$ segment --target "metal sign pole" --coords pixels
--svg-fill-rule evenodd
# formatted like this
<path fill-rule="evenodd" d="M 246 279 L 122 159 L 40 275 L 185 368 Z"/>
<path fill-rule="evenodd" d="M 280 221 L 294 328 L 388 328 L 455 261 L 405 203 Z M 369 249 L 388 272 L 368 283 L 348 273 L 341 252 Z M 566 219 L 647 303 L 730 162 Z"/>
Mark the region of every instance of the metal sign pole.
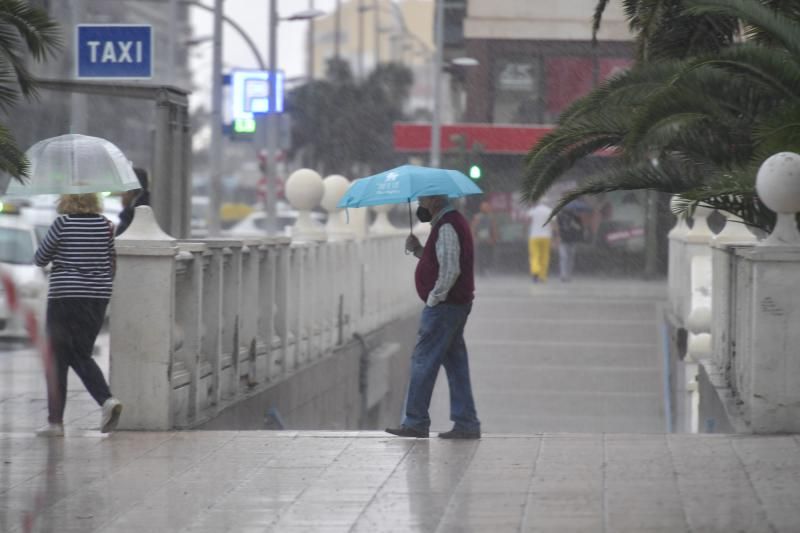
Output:
<path fill-rule="evenodd" d="M 267 128 L 266 191 L 266 230 L 268 234 L 273 235 L 277 233 L 276 199 L 277 155 L 278 127 L 277 100 L 277 34 L 279 21 L 276 0 L 270 0 L 269 41 L 268 109 L 266 118 Z"/>
<path fill-rule="evenodd" d="M 218 236 L 221 230 L 220 219 L 220 211 L 222 200 L 222 160 L 223 156 L 222 145 L 222 57 L 223 35 L 222 27 L 223 17 L 223 6 L 224 0 L 215 0 L 214 7 L 213 43 L 212 90 L 212 101 L 210 154 L 209 201 L 208 228 L 210 236 Z"/>

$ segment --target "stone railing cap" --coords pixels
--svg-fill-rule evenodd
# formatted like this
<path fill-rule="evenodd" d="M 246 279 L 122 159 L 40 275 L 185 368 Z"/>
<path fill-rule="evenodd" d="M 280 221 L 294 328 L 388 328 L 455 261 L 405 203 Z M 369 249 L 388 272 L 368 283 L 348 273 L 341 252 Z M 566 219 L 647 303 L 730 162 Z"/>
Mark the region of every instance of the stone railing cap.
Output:
<path fill-rule="evenodd" d="M 156 220 L 151 207 L 147 206 L 139 206 L 135 208 L 133 220 L 125 232 L 120 236 L 115 239 L 116 247 L 132 247 L 137 246 L 173 248 L 177 240 L 163 231 Z"/>

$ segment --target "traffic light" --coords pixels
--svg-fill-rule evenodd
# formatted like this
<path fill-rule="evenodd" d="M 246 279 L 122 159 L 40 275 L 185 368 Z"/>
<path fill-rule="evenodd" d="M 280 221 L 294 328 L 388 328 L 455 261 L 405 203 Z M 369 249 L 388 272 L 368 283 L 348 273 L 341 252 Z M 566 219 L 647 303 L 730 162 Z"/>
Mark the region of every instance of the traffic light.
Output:
<path fill-rule="evenodd" d="M 473 142 L 469 159 L 470 163 L 468 169 L 468 174 L 471 179 L 478 180 L 483 177 L 482 161 L 482 157 L 484 150 L 484 146 L 478 142 Z"/>
<path fill-rule="evenodd" d="M 235 118 L 233 125 L 233 132 L 238 134 L 247 133 L 255 133 L 256 129 L 256 122 L 254 119 L 246 118 Z"/>
<path fill-rule="evenodd" d="M 469 169 L 469 177 L 474 180 L 479 180 L 482 176 L 482 171 L 481 167 L 477 164 L 472 164 Z"/>

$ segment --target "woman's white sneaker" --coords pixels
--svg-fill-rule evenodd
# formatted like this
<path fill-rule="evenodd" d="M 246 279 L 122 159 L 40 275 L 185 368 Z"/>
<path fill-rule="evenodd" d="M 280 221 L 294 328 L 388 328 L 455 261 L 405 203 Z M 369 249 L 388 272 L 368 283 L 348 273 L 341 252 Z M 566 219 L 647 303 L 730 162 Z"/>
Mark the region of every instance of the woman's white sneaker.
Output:
<path fill-rule="evenodd" d="M 101 433 L 108 433 L 114 430 L 118 423 L 123 405 L 117 399 L 112 397 L 105 401 L 102 406 Z"/>
<path fill-rule="evenodd" d="M 36 436 L 47 437 L 64 437 L 64 429 L 63 424 L 52 423 L 48 423 L 48 425 L 36 431 Z"/>

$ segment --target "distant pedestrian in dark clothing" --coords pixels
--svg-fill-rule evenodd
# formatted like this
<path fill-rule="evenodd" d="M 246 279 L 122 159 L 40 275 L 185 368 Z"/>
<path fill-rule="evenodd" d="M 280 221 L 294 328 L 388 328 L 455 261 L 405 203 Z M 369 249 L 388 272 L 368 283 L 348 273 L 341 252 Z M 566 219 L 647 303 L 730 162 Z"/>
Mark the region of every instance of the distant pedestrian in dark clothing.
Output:
<path fill-rule="evenodd" d="M 112 290 L 115 264 L 114 232 L 112 223 L 100 214 L 100 202 L 96 194 L 63 195 L 58 204 L 59 217 L 55 220 L 35 254 L 35 263 L 42 268 L 52 262 L 52 270 L 49 279 L 49 289 L 46 322 L 48 336 L 53 354 L 53 371 L 45 373 L 48 380 L 48 425 L 37 433 L 43 436 L 64 436 L 63 419 L 66 397 L 68 367 L 72 367 L 96 402 L 102 407 L 101 432 L 110 432 L 116 427 L 122 408 L 121 403 L 112 396 L 102 372 L 92 357 L 93 347 L 104 320 L 105 312 Z"/>
<path fill-rule="evenodd" d="M 497 240 L 497 229 L 494 215 L 488 202 L 481 202 L 480 211 L 474 215 L 471 223 L 471 227 L 475 245 L 475 258 L 478 275 L 484 275 L 489 271 L 493 264 L 496 244 Z"/>
<path fill-rule="evenodd" d="M 556 217 L 556 224 L 554 230 L 554 237 L 558 246 L 559 254 L 559 262 L 560 278 L 562 282 L 567 282 L 571 280 L 572 274 L 574 266 L 576 247 L 578 243 L 584 241 L 584 226 L 579 216 L 572 210 L 568 206 L 560 211 Z"/>
<path fill-rule="evenodd" d="M 428 438 L 430 425 L 429 408 L 433 390 L 440 366 L 445 366 L 450 392 L 450 417 L 454 424 L 453 430 L 438 434 L 441 439 L 480 439 L 480 423 L 477 417 L 470 381 L 467 350 L 463 334 L 474 296 L 473 262 L 474 258 L 473 242 L 468 220 L 450 205 L 446 196 L 419 197 L 418 218 L 423 222 L 431 222 L 431 232 L 424 247 L 414 235 L 408 236 L 405 248 L 420 259 L 414 276 L 418 294 L 425 303 L 421 318 L 417 340 L 412 357 L 411 375 L 407 393 L 404 418 L 400 427 L 386 429 L 390 434 L 406 437 Z"/>
<path fill-rule="evenodd" d="M 133 168 L 138 180 L 141 185 L 141 189 L 135 189 L 125 192 L 122 196 L 123 209 L 120 213 L 119 218 L 120 221 L 116 233 L 117 236 L 121 235 L 128 227 L 133 219 L 136 207 L 150 204 L 149 181 L 147 172 L 143 169 L 139 168 Z"/>

